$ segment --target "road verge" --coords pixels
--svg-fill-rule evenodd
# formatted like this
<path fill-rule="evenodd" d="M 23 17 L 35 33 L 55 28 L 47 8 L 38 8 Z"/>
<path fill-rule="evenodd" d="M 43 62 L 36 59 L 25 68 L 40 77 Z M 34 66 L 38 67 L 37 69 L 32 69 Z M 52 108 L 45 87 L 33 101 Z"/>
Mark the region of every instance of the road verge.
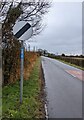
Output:
<path fill-rule="evenodd" d="M 23 95 L 23 102 L 21 105 L 19 101 L 19 95 L 20 97 L 19 92 L 20 92 L 19 89 L 19 81 L 16 82 L 16 83 L 8 85 L 3 87 L 2 94 L 3 94 L 2 97 L 2 115 L 3 119 L 7 119 L 6 120 L 10 118 L 24 120 L 22 119 L 37 118 L 45 118 L 45 113 L 44 102 L 45 104 L 44 95 L 44 81 L 42 79 L 42 70 L 41 68 L 40 57 L 36 62 L 30 76 L 28 80 L 24 80 Z"/>

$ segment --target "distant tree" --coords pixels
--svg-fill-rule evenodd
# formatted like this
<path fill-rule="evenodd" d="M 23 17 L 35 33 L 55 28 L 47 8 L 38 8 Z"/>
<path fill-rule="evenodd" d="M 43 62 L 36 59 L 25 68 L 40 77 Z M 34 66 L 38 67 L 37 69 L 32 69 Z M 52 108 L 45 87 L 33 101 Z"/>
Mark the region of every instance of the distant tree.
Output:
<path fill-rule="evenodd" d="M 63 52 L 61 56 L 65 57 L 65 54 Z"/>
<path fill-rule="evenodd" d="M 38 52 L 40 56 L 43 54 L 43 50 L 42 49 L 38 49 Z"/>
<path fill-rule="evenodd" d="M 84 55 L 81 54 L 79 57 L 82 58 L 84 58 Z"/>
<path fill-rule="evenodd" d="M 49 52 L 47 50 L 43 50 L 43 54 L 45 55 Z"/>

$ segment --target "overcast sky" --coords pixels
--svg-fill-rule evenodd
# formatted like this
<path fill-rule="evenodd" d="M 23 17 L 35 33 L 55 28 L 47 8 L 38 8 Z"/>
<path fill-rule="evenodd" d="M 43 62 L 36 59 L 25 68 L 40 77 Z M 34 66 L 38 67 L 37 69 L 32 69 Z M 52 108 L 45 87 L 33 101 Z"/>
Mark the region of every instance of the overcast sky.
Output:
<path fill-rule="evenodd" d="M 82 54 L 82 5 L 81 0 L 77 0 L 74 2 L 56 2 L 56 0 L 53 0 L 51 8 L 49 9 L 49 13 L 45 15 L 44 19 L 43 24 L 46 24 L 46 26 L 45 28 L 40 35 L 36 36 L 37 37 L 32 38 L 35 42 L 30 43 L 31 47 L 36 46 L 38 48 L 40 48 L 48 50 L 50 52 L 57 54 L 63 54 L 61 53 L 70 54 Z M 81 2 L 76 2 L 79 1 Z"/>

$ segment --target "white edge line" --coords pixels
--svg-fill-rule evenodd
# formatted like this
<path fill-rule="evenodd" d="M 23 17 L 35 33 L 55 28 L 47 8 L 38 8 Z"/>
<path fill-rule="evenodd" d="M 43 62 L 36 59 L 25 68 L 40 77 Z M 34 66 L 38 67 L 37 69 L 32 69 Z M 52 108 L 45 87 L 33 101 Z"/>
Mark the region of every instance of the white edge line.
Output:
<path fill-rule="evenodd" d="M 70 73 L 66 70 L 65 70 L 67 73 L 73 77 L 78 78 L 76 76 Z"/>
<path fill-rule="evenodd" d="M 47 105 L 45 103 L 45 107 L 46 119 L 48 119 L 48 112 Z"/>

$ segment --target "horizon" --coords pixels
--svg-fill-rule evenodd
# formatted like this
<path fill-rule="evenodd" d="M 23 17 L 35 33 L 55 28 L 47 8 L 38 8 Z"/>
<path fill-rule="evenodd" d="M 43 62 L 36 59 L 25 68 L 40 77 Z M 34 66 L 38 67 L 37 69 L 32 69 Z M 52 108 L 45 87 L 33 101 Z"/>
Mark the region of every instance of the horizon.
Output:
<path fill-rule="evenodd" d="M 49 11 L 49 13 L 47 13 L 43 19 L 43 25 L 46 25 L 44 30 L 38 35 L 31 38 L 30 41 L 32 40 L 36 42 L 34 42 L 30 43 L 31 47 L 35 46 L 39 48 L 45 49 L 50 52 L 55 53 L 63 54 L 61 53 L 70 54 L 76 54 L 81 55 L 82 53 L 82 3 L 80 2 L 55 2 L 55 0 L 54 0 L 51 7 Z M 28 44 L 29 42 L 27 41 L 26 43 Z"/>

